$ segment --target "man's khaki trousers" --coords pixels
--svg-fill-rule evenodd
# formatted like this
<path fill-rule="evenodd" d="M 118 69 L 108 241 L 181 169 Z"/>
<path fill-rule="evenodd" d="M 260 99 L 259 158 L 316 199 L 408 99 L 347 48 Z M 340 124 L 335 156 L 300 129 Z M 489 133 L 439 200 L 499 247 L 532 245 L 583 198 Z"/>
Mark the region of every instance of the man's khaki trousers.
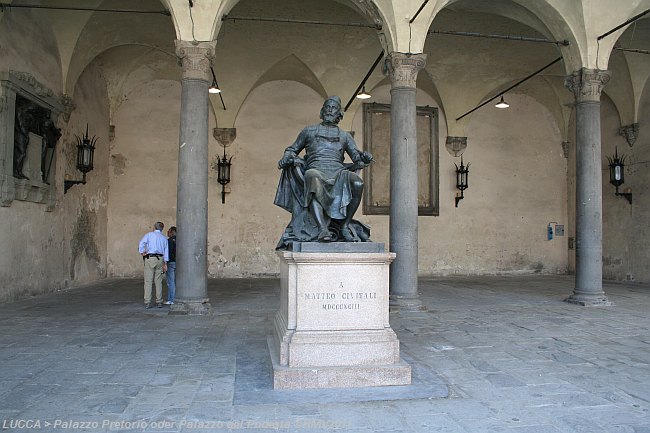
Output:
<path fill-rule="evenodd" d="M 155 283 L 156 293 L 156 303 L 162 303 L 162 287 L 163 265 L 164 262 L 163 257 L 150 257 L 144 259 L 144 300 L 145 304 L 150 304 L 152 301 L 152 283 Z"/>

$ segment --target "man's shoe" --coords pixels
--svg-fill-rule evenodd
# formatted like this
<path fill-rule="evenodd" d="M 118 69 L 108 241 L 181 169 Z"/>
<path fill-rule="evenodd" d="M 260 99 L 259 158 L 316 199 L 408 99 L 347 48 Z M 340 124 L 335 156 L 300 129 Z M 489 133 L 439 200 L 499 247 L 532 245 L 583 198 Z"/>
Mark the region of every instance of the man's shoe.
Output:
<path fill-rule="evenodd" d="M 145 303 L 144 308 L 146 309 L 150 309 L 152 307 L 150 303 Z"/>
<path fill-rule="evenodd" d="M 158 303 L 156 304 L 157 308 L 162 308 L 163 306 L 163 304 L 162 303 Z"/>
<path fill-rule="evenodd" d="M 332 236 L 329 230 L 328 229 L 324 229 L 319 232 L 318 239 L 319 242 L 331 242 L 332 240 Z"/>
<path fill-rule="evenodd" d="M 165 305 L 171 305 L 175 303 L 172 301 L 166 301 L 162 303 Z"/>

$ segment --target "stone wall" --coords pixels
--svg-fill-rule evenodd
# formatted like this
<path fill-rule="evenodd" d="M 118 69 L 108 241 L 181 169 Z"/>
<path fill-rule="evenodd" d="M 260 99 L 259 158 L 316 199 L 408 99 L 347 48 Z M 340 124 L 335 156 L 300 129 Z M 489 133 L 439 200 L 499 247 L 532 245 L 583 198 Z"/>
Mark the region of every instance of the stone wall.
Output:
<path fill-rule="evenodd" d="M 108 220 L 108 267 L 110 276 L 142 276 L 142 259 L 138 252 L 138 242 L 146 232 L 151 231 L 156 221 L 162 221 L 167 228 L 175 224 L 176 212 L 176 190 L 179 136 L 180 102 L 180 82 L 154 81 L 134 90 L 114 117 L 115 134 L 110 151 L 108 175 L 110 182 Z"/>
<path fill-rule="evenodd" d="M 106 274 L 106 193 L 108 186 L 106 172 L 106 157 L 108 153 L 108 136 L 107 103 L 105 89 L 99 70 L 91 67 L 83 75 L 72 98 L 76 107 L 68 122 L 61 114 L 56 123 L 63 133 L 56 146 L 55 180 L 56 197 L 53 209 L 48 212 L 46 204 L 15 200 L 7 207 L 0 207 L 0 220 L 3 228 L 0 232 L 0 242 L 4 252 L 0 256 L 0 302 L 53 291 L 103 278 Z M 40 25 L 30 12 L 12 12 L 4 15 L 0 29 L 0 69 L 26 72 L 60 98 L 62 92 L 61 67 L 52 33 L 47 26 Z M 99 136 L 95 159 L 95 170 L 88 174 L 88 185 L 75 187 L 63 195 L 63 181 L 66 174 L 78 179 L 82 175 L 75 169 L 76 147 L 75 134 L 82 135 L 87 123 L 92 134 Z M 29 57 L 21 51 L 24 46 L 30 46 Z"/>
<path fill-rule="evenodd" d="M 650 241 L 650 233 L 647 228 L 647 222 L 650 217 L 650 205 L 648 187 L 650 183 L 650 175 L 648 169 L 650 162 L 650 132 L 647 128 L 650 124 L 650 87 L 646 86 L 641 101 L 638 121 L 639 125 L 638 137 L 632 146 L 618 133 L 620 122 L 608 99 L 603 100 L 602 120 L 603 148 L 603 241 L 603 278 L 622 281 L 623 280 L 645 282 L 650 281 L 650 251 L 647 246 Z M 618 188 L 621 193 L 628 190 L 633 194 L 631 206 L 625 198 L 615 196 L 615 187 L 609 183 L 609 176 L 606 157 L 614 154 L 617 145 L 619 155 L 625 154 L 625 183 Z"/>
<path fill-rule="evenodd" d="M 566 273 L 567 256 L 566 237 L 546 240 L 546 225 L 552 221 L 567 226 L 566 191 L 567 160 L 563 157 L 560 135 L 549 113 L 531 97 L 511 94 L 511 102 L 518 110 L 498 110 L 488 107 L 474 117 L 468 129 L 468 146 L 464 161 L 471 161 L 470 186 L 458 208 L 454 208 L 455 184 L 454 158 L 440 145 L 440 217 L 420 216 L 420 274 Z M 291 81 L 273 81 L 256 88 L 243 105 L 236 120 L 237 138 L 227 151 L 232 157 L 232 178 L 225 204 L 221 202 L 214 164 L 223 149 L 210 137 L 209 237 L 208 242 L 209 275 L 213 277 L 231 277 L 277 275 L 278 263 L 273 250 L 291 215 L 272 204 L 280 173 L 276 165 L 285 147 L 291 144 L 304 125 L 317 123 L 322 98 L 307 86 Z M 169 225 L 175 221 L 176 172 L 178 129 L 174 118 L 178 116 L 180 87 L 177 83 L 157 82 L 139 88 L 115 116 L 116 136 L 111 152 L 109 226 L 109 274 L 116 276 L 140 276 L 141 262 L 136 250 L 137 242 L 157 219 Z M 358 218 L 372 226 L 372 239 L 388 244 L 388 215 L 362 216 Z M 346 113 L 346 121 L 354 131 L 359 147 L 363 141 L 361 108 Z M 376 102 L 390 102 L 388 85 L 373 91 Z M 431 97 L 420 92 L 417 105 L 437 105 Z M 444 117 L 440 123 L 440 142 L 444 144 L 446 133 Z"/>
<path fill-rule="evenodd" d="M 16 200 L 8 207 L 0 207 L 0 240 L 5 252 L 0 255 L 0 302 L 112 277 L 141 277 L 142 263 L 136 249 L 138 241 L 158 219 L 175 226 L 177 169 L 181 84 L 175 55 L 160 48 L 146 54 L 142 46 L 115 47 L 85 66 L 88 50 L 67 65 L 56 37 L 38 13 L 28 10 L 6 9 L 0 24 L 0 69 L 27 72 L 58 94 L 62 94 L 68 65 L 84 70 L 71 97 L 76 107 L 69 119 L 58 118 L 62 134 L 57 150 L 55 207 L 49 213 L 42 204 Z M 427 43 L 428 64 L 419 77 L 417 104 L 439 107 L 439 147 L 440 215 L 419 217 L 420 275 L 572 272 L 575 262 L 568 238 L 574 236 L 575 196 L 575 122 L 563 116 L 573 97 L 558 84 L 565 74 L 559 64 L 546 75 L 506 94 L 512 108 L 498 111 L 490 104 L 473 113 L 459 126 L 453 118 L 535 69 L 541 57 L 558 55 L 552 46 L 533 50 L 527 45 L 491 41 L 435 35 Z M 222 110 L 219 97 L 212 97 L 210 127 L 237 128 L 237 138 L 227 151 L 232 158 L 232 174 L 225 205 L 221 201 L 215 166 L 223 150 L 214 138 L 209 137 L 209 200 L 208 272 L 211 277 L 244 277 L 277 275 L 279 263 L 273 249 L 290 215 L 272 204 L 279 175 L 276 162 L 304 125 L 316 123 L 324 94 L 339 93 L 345 104 L 381 48 L 373 29 L 345 29 L 229 21 L 219 38 L 215 63 L 227 109 Z M 603 274 L 606 279 L 650 281 L 647 220 L 650 214 L 646 190 L 648 185 L 650 90 L 646 87 L 639 111 L 640 134 L 632 148 L 617 134 L 621 116 L 606 93 L 602 102 L 603 171 Z M 531 29 L 507 19 L 449 9 L 435 19 L 437 28 L 460 28 L 485 25 L 495 33 L 526 33 Z M 99 137 L 93 169 L 86 185 L 76 185 L 63 195 L 63 177 L 81 178 L 75 167 L 76 137 L 86 130 Z M 460 162 L 445 150 L 446 135 L 467 136 L 466 162 L 470 162 L 470 186 L 458 207 L 454 207 L 455 185 L 454 163 Z M 615 195 L 606 170 L 606 159 L 617 145 L 627 155 L 625 188 L 632 188 L 634 205 Z M 341 22 L 358 20 L 358 14 L 341 4 L 326 5 L 314 0 L 304 4 L 309 16 Z M 363 143 L 362 106 L 355 101 L 340 126 L 353 131 L 359 147 Z M 375 102 L 391 103 L 388 82 L 377 69 L 366 85 Z M 388 244 L 388 215 L 357 216 L 372 227 L 372 240 Z M 241 2 L 232 14 L 272 15 L 274 4 Z M 565 236 L 547 240 L 545 227 L 552 222 L 565 226 Z M 629 86 L 612 76 L 612 92 Z M 164 43 L 172 45 L 169 25 Z M 561 144 L 569 141 L 567 159 Z M 109 125 L 113 127 L 114 139 L 109 140 Z"/>

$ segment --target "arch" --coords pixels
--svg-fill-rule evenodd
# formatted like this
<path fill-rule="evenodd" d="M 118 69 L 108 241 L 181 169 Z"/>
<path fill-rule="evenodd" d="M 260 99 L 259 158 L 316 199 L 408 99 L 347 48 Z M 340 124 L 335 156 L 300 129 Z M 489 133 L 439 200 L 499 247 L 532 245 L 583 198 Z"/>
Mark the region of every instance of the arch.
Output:
<path fill-rule="evenodd" d="M 440 118 L 445 120 L 445 129 L 449 130 L 448 129 L 448 122 L 447 118 L 444 104 L 437 87 L 433 79 L 426 69 L 419 72 L 418 74 L 416 83 L 417 91 L 423 91 L 433 99 L 439 107 L 441 114 Z M 389 83 L 388 78 L 385 82 Z"/>
<path fill-rule="evenodd" d="M 320 94 L 323 98 L 327 98 L 327 93 L 320 81 L 309 67 L 294 54 L 291 54 L 279 61 L 264 72 L 252 87 L 251 91 L 266 82 L 280 80 L 298 81 L 308 87 L 312 88 L 316 93 Z"/>
<path fill-rule="evenodd" d="M 192 19 L 187 12 L 187 3 L 183 0 L 160 0 L 170 10 L 176 33 L 178 39 L 185 40 L 190 40 L 194 39 L 206 41 L 216 39 L 221 29 L 222 18 L 230 12 L 241 0 L 204 0 L 194 5 L 202 13 L 200 24 L 204 24 L 204 27 L 209 27 L 209 32 L 195 22 L 192 26 Z M 371 22 L 378 26 L 383 27 L 384 15 L 381 10 L 381 7 L 376 0 L 334 0 L 347 6 L 352 6 L 353 9 Z M 199 35 L 192 34 L 192 30 L 196 30 L 197 27 L 201 27 Z"/>
<path fill-rule="evenodd" d="M 232 127 L 239 109 L 253 88 L 267 82 L 277 80 L 290 80 L 305 84 L 323 97 L 338 93 L 344 101 L 355 91 L 357 85 L 367 72 L 381 47 L 375 31 L 366 27 L 347 28 L 343 31 L 339 27 L 273 22 L 256 23 L 250 21 L 228 21 L 221 29 L 213 63 L 219 84 L 224 88 L 223 95 L 227 109 L 223 111 L 219 97 L 211 99 L 221 127 Z M 256 1 L 240 1 L 231 11 L 232 16 L 273 16 L 280 13 L 297 18 L 312 19 L 316 17 L 325 21 L 342 22 L 362 22 L 359 12 L 348 2 L 313 0 L 282 1 L 283 9 L 278 9 L 274 2 Z"/>
<path fill-rule="evenodd" d="M 66 93 L 72 94 L 77 80 L 85 68 L 89 64 L 98 56 L 109 49 L 126 45 L 140 45 L 148 47 L 152 50 L 159 50 L 170 54 L 175 57 L 175 52 L 173 28 L 170 18 L 164 15 L 120 14 L 116 17 L 107 18 L 106 14 L 97 12 L 89 15 L 83 27 L 75 34 L 73 43 L 74 49 L 69 62 L 66 80 Z"/>
<path fill-rule="evenodd" d="M 493 0 L 489 2 L 478 2 L 466 0 L 443 0 L 437 4 L 437 10 L 435 14 L 430 15 L 427 27 L 428 32 L 439 12 L 445 8 L 456 7 L 464 7 L 472 10 L 486 12 L 512 19 L 526 25 L 555 40 L 568 40 L 571 45 L 560 48 L 565 62 L 565 73 L 573 72 L 582 66 L 582 53 L 587 50 L 581 49 L 585 44 L 585 37 L 578 32 L 574 32 L 573 28 L 580 29 L 581 22 L 571 23 L 565 19 L 565 17 L 581 17 L 581 2 L 571 2 L 571 4 L 559 3 L 565 10 L 560 10 L 552 4 L 552 0 L 543 0 L 532 2 L 521 0 Z M 580 21 L 577 18 L 573 21 Z"/>
<path fill-rule="evenodd" d="M 596 65 L 603 65 L 602 69 L 608 68 L 609 62 L 616 45 L 621 37 L 630 27 L 636 24 L 628 24 L 628 25 L 619 29 L 607 36 L 597 41 L 597 51 L 595 55 L 596 59 Z M 640 14 L 650 8 L 650 0 L 641 0 L 636 6 L 635 8 L 628 12 L 627 16 L 620 17 L 617 22 L 611 23 L 611 28 L 625 22 L 629 19 Z M 642 22 L 648 20 L 647 15 L 645 20 L 639 20 Z"/>
<path fill-rule="evenodd" d="M 245 104 L 249 96 L 259 87 L 267 83 L 275 81 L 292 81 L 300 83 L 309 88 L 319 95 L 324 99 L 328 98 L 328 94 L 320 81 L 309 67 L 295 55 L 291 54 L 276 63 L 265 71 L 250 89 L 247 93 L 239 107 L 235 120 L 238 116 L 240 111 Z"/>
<path fill-rule="evenodd" d="M 544 107 L 553 118 L 559 131 L 561 132 L 563 141 L 567 141 L 569 132 L 569 123 L 573 105 L 573 97 L 564 87 L 564 81 L 563 77 L 553 76 L 537 76 L 508 92 L 510 94 L 524 95 L 531 98 Z M 512 80 L 496 88 L 490 89 L 486 92 L 481 101 L 485 101 L 488 99 L 500 94 L 518 80 Z M 482 110 L 494 109 L 495 100 L 469 115 L 463 119 L 467 124 L 471 123 L 473 118 Z M 505 98 L 508 103 L 508 94 L 505 94 Z M 516 107 L 512 107 L 508 109 L 516 109 Z"/>
<path fill-rule="evenodd" d="M 11 9 L 6 12 L 0 27 L 0 40 L 2 40 L 0 51 L 2 69 L 7 71 L 11 69 L 30 73 L 39 81 L 55 91 L 61 91 L 63 79 L 61 73 L 61 56 L 54 32 L 51 26 L 43 22 L 41 12 L 25 9 Z M 37 68 L 24 54 L 25 47 L 32 47 L 30 54 L 39 58 L 41 64 Z"/>
<path fill-rule="evenodd" d="M 375 0 L 333 0 L 339 3 L 351 8 L 356 12 L 381 29 L 380 34 L 385 30 L 385 15 L 382 9 L 381 1 Z M 214 17 L 214 21 L 212 26 L 210 40 L 216 39 L 221 29 L 222 17 L 230 12 L 241 0 L 207 0 L 218 3 L 217 12 Z M 167 3 L 174 0 L 160 0 Z M 390 2 L 386 3 L 390 6 Z"/>
<path fill-rule="evenodd" d="M 428 57 L 425 69 L 435 83 L 445 112 L 449 136 L 465 136 L 465 129 L 473 113 L 467 114 L 482 102 L 494 97 L 533 72 L 552 62 L 558 55 L 555 45 L 439 34 L 433 34 L 428 37 L 424 50 Z M 496 0 L 492 9 L 492 3 L 476 2 L 472 0 L 458 0 L 437 14 L 434 25 L 441 29 L 491 34 L 525 35 L 540 38 L 549 38 L 550 32 L 534 14 L 510 0 Z M 561 66 L 556 64 L 542 71 L 545 76 L 560 77 L 557 81 L 562 83 L 564 76 Z M 550 110 L 561 100 L 562 84 L 548 96 L 553 95 L 553 102 L 547 104 Z M 562 110 L 555 111 L 561 131 L 565 130 Z M 479 3 L 484 6 L 474 8 Z"/>
<path fill-rule="evenodd" d="M 207 42 L 215 39 L 220 27 L 221 17 L 231 9 L 239 0 L 205 0 L 189 2 L 186 0 L 160 0 L 169 12 L 173 26 L 175 35 L 177 40 Z"/>
<path fill-rule="evenodd" d="M 620 117 L 621 125 L 634 123 L 636 116 L 636 112 L 638 97 L 635 93 L 631 79 L 631 73 L 626 60 L 624 56 L 618 57 L 614 58 L 610 57 L 608 68 L 612 75 L 612 79 L 603 88 L 602 93 L 607 95 L 611 100 L 617 111 Z"/>
<path fill-rule="evenodd" d="M 112 120 L 116 112 L 124 100 L 128 99 L 131 92 L 142 84 L 156 80 L 178 80 L 178 71 L 176 55 L 150 46 L 139 44 L 129 44 L 112 47 L 99 54 L 91 63 L 97 63 L 101 65 L 103 70 L 103 75 L 107 83 L 107 89 L 109 101 L 109 120 Z"/>
<path fill-rule="evenodd" d="M 641 90 L 640 95 L 640 101 L 642 101 L 647 94 L 647 99 L 650 99 L 650 76 L 645 82 L 645 83 Z"/>
<path fill-rule="evenodd" d="M 631 105 L 622 116 L 623 125 L 636 123 L 638 119 L 643 89 L 650 77 L 650 58 L 646 55 L 633 52 L 620 51 L 617 49 L 633 49 L 650 50 L 650 19 L 641 19 L 627 27 L 617 40 L 609 59 L 608 66 L 612 73 L 612 81 L 604 88 L 604 92 L 612 93 L 615 82 L 619 80 L 619 74 L 616 70 L 623 70 L 631 88 L 624 103 Z"/>

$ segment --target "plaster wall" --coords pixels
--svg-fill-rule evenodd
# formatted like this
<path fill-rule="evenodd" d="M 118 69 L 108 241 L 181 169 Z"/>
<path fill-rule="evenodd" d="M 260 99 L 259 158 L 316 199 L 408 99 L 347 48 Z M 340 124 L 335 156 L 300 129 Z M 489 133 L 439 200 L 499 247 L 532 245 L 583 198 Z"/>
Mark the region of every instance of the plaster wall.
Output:
<path fill-rule="evenodd" d="M 646 85 L 641 98 L 639 114 L 639 135 L 633 147 L 625 150 L 633 156 L 626 168 L 626 183 L 631 187 L 634 201 L 630 213 L 633 221 L 629 229 L 631 233 L 629 237 L 631 270 L 631 280 L 646 282 L 650 281 L 650 247 L 650 230 L 648 230 L 648 221 L 650 221 L 650 191 L 648 187 L 650 181 L 650 86 Z M 618 275 L 618 279 L 622 279 L 623 275 Z M 611 224 L 616 227 L 616 220 Z"/>
<path fill-rule="evenodd" d="M 647 265 L 650 261 L 650 256 L 647 246 L 649 234 L 645 228 L 650 217 L 647 188 L 650 177 L 646 171 L 650 160 L 650 133 L 642 126 L 650 121 L 650 91 L 646 88 L 640 102 L 639 122 L 641 126 L 636 142 L 631 148 L 626 140 L 618 134 L 620 123 L 620 116 L 612 100 L 605 93 L 601 97 L 601 135 L 603 214 L 603 278 L 609 280 L 650 282 L 650 270 Z M 575 188 L 576 164 L 575 112 L 573 113 L 569 125 L 569 134 L 570 150 L 567 182 L 568 186 L 569 221 L 574 222 L 576 205 Z M 618 188 L 620 192 L 633 192 L 633 203 L 629 204 L 626 198 L 615 196 L 615 187 L 609 183 L 609 162 L 607 158 L 614 155 L 617 147 L 619 156 L 625 155 L 625 184 Z M 575 272 L 575 250 L 569 250 L 569 272 Z M 569 228 L 569 236 L 575 237 L 575 227 L 572 223 Z"/>
<path fill-rule="evenodd" d="M 4 14 L 0 27 L 0 68 L 5 69 L 12 69 L 23 72 L 29 72 L 40 82 L 57 93 L 62 93 L 62 81 L 60 60 L 55 36 L 50 27 L 38 19 L 38 15 L 26 9 L 14 9 L 8 8 Z"/>
<path fill-rule="evenodd" d="M 562 155 L 560 134 L 549 112 L 533 99 L 523 95 L 513 95 L 510 102 L 515 109 L 502 111 L 487 107 L 472 119 L 468 131 L 467 161 L 471 161 L 470 188 L 458 208 L 454 208 L 455 182 L 454 159 L 441 144 L 440 217 L 420 217 L 420 273 L 424 275 L 461 273 L 468 274 L 536 272 L 553 273 L 566 272 L 567 254 L 565 241 L 546 241 L 546 225 L 550 220 L 566 225 L 566 161 Z M 209 276 L 230 277 L 277 275 L 279 263 L 273 249 L 290 217 L 289 213 L 272 204 L 280 174 L 276 164 L 286 147 L 291 144 L 303 127 L 317 122 L 322 97 L 306 86 L 292 81 L 272 81 L 253 90 L 239 112 L 236 124 L 237 138 L 227 151 L 232 157 L 232 179 L 224 205 L 220 198 L 221 186 L 216 182 L 215 161 L 222 148 L 210 138 L 209 225 L 208 250 Z M 157 82 L 142 87 L 121 108 L 116 117 L 116 136 L 111 153 L 109 229 L 109 274 L 117 276 L 140 276 L 141 262 L 136 250 L 137 242 L 157 218 L 168 224 L 175 219 L 175 191 L 180 87 L 174 82 Z M 388 216 L 364 216 L 359 213 L 358 218 L 372 226 L 372 240 L 388 244 Z M 360 104 L 348 111 L 359 148 L 363 142 Z M 388 85 L 373 91 L 377 102 L 390 102 Z M 417 105 L 436 105 L 431 97 L 420 91 Z M 446 132 L 441 118 L 439 143 L 444 143 Z"/>
<path fill-rule="evenodd" d="M 454 136 L 465 136 L 463 129 L 468 123 L 467 116 L 456 123 L 455 119 L 463 115 L 483 101 L 494 96 L 500 91 L 560 56 L 554 46 L 525 42 L 517 42 L 494 39 L 467 37 L 439 34 L 429 34 L 423 51 L 428 55 L 425 70 L 431 77 L 444 103 L 445 112 L 449 115 L 449 128 Z M 488 34 L 522 34 L 533 37 L 544 37 L 526 26 L 513 20 L 490 14 L 450 10 L 446 9 L 436 16 L 432 24 L 432 29 L 483 33 Z M 556 64 L 544 73 L 561 73 L 561 67 Z M 559 110 L 559 105 L 549 105 L 549 109 Z"/>
<path fill-rule="evenodd" d="M 626 199 L 615 195 L 615 187 L 609 183 L 609 170 L 607 157 L 613 157 L 616 147 L 619 155 L 625 155 L 626 171 L 626 183 L 619 188 L 620 193 L 631 186 L 634 181 L 629 164 L 635 159 L 632 152 L 624 138 L 618 135 L 618 129 L 620 125 L 619 117 L 612 100 L 604 93 L 601 97 L 601 144 L 603 211 L 603 279 L 616 280 L 633 278 L 633 264 L 631 260 L 631 241 L 633 237 L 634 212 L 635 208 L 628 203 Z"/>
<path fill-rule="evenodd" d="M 0 208 L 0 217 L 8 229 L 1 232 L 0 241 L 11 253 L 0 254 L 0 301 L 95 280 L 104 276 L 141 276 L 142 263 L 136 249 L 138 241 L 157 219 L 169 226 L 175 224 L 180 84 L 175 78 L 180 75 L 172 53 L 138 54 L 141 50 L 116 49 L 86 68 L 72 96 L 77 107 L 62 132 L 57 161 L 58 200 L 54 211 L 46 214 L 40 205 L 17 201 L 9 208 Z M 452 121 L 483 98 L 558 56 L 555 47 L 434 35 L 427 41 L 427 72 L 440 95 L 436 99 L 419 90 L 416 104 L 438 106 L 436 100 L 445 102 L 440 112 L 440 217 L 419 217 L 420 275 L 541 272 L 552 273 L 570 271 L 573 258 L 566 250 L 574 216 L 574 156 L 568 161 L 563 157 L 558 119 L 562 117 L 563 88 L 556 96 L 529 82 L 548 99 L 533 98 L 534 92 L 506 95 L 512 108 L 498 111 L 488 105 L 466 118 L 450 135 L 466 135 L 469 141 L 464 161 L 470 161 L 470 188 L 458 208 L 454 207 L 455 184 L 454 159 L 445 151 L 446 111 Z M 220 127 L 236 126 L 237 138 L 227 152 L 233 156 L 232 180 L 225 204 L 221 203 L 214 165 L 223 148 L 209 136 L 209 202 L 208 273 L 213 277 L 277 275 L 278 262 L 273 249 L 290 215 L 272 204 L 278 178 L 277 161 L 304 125 L 317 122 L 323 93 L 339 93 L 345 102 L 381 48 L 374 30 L 228 21 L 220 34 L 215 64 L 228 109 L 222 111 L 218 98 L 212 101 Z M 611 101 L 603 97 L 603 158 L 612 153 L 615 142 L 629 154 L 625 182 L 634 192 L 633 206 L 614 194 L 604 175 L 604 278 L 650 281 L 646 226 L 650 210 L 646 199 L 648 144 L 649 89 L 645 89 L 639 117 L 640 134 L 633 150 L 616 134 L 620 121 Z M 57 92 L 62 92 L 61 66 L 52 31 L 31 12 L 6 9 L 0 28 L 0 68 L 26 71 Z M 288 16 L 299 6 L 309 20 L 358 21 L 359 16 L 349 7 L 310 0 L 306 3 L 293 2 L 279 9 L 262 1 L 240 3 L 232 11 L 234 15 L 269 16 L 278 11 Z M 480 13 L 462 13 L 449 9 L 436 17 L 433 28 L 540 36 L 514 21 Z M 63 176 L 80 177 L 74 166 L 75 136 L 83 134 L 86 123 L 99 138 L 94 167 L 86 185 L 77 185 L 63 196 Z M 108 91 L 115 100 L 115 139 L 109 145 L 104 68 L 108 62 L 118 70 Z M 360 104 L 354 101 L 341 126 L 355 131 L 359 147 L 364 140 Z M 388 82 L 377 68 L 367 84 L 377 102 L 390 103 Z M 373 240 L 388 243 L 388 216 L 357 216 L 372 226 Z M 547 241 L 546 226 L 551 221 L 566 225 L 566 236 Z M 562 74 L 560 64 L 548 73 Z M 283 76 L 296 81 L 272 81 Z M 168 35 L 163 46 L 172 46 Z M 218 122 L 211 118 L 210 131 Z"/>
<path fill-rule="evenodd" d="M 14 200 L 10 207 L 0 207 L 0 218 L 2 225 L 0 232 L 0 240 L 4 253 L 0 255 L 0 301 L 13 300 L 29 295 L 41 293 L 63 287 L 66 279 L 64 256 L 59 253 L 64 249 L 65 239 L 61 228 L 65 219 L 59 202 L 53 212 L 45 212 L 46 205 Z M 5 13 L 0 30 L 0 69 L 9 70 L 29 71 L 41 82 L 56 91 L 61 89 L 57 79 L 60 79 L 59 66 L 48 45 L 43 45 L 41 41 L 51 35 L 46 28 L 36 26 L 31 14 L 11 12 Z M 26 56 L 21 50 L 26 44 L 30 46 L 32 56 Z M 34 31 L 27 31 L 28 26 L 32 26 Z"/>
<path fill-rule="evenodd" d="M 214 63 L 219 84 L 228 90 L 226 97 L 228 110 L 221 110 L 218 96 L 212 99 L 221 127 L 231 127 L 238 118 L 238 112 L 257 82 L 264 79 L 264 74 L 275 66 L 281 65 L 288 57 L 294 57 L 305 65 L 311 75 L 317 79 L 326 92 L 339 94 L 344 102 L 354 93 L 359 80 L 365 75 L 382 48 L 376 31 L 370 28 L 309 25 L 247 21 L 226 21 L 222 25 L 217 44 Z M 279 2 L 257 1 L 241 1 L 229 12 L 229 16 L 274 17 L 298 18 L 309 21 L 348 22 L 357 23 L 365 20 L 353 10 L 337 2 L 316 0 L 292 0 Z M 295 69 L 284 79 L 307 82 L 310 78 L 300 77 L 304 71 Z M 383 78 L 378 67 L 373 75 Z"/>
<path fill-rule="evenodd" d="M 9 301 L 63 288 L 68 284 L 65 262 L 65 255 L 60 253 L 65 250 L 65 239 L 61 229 L 64 220 L 63 213 L 58 205 L 53 212 L 45 212 L 45 205 L 15 200 L 10 207 L 0 207 L 0 217 L 3 227 L 0 233 L 0 242 L 3 246 L 5 253 L 0 255 L 0 301 Z"/>
<path fill-rule="evenodd" d="M 87 126 L 90 139 L 96 137 L 94 156 L 94 169 L 86 175 L 87 184 L 74 186 L 60 199 L 65 217 L 65 265 L 67 274 L 73 286 L 98 280 L 106 277 L 107 265 L 107 235 L 109 179 L 108 175 L 109 135 L 108 124 L 109 108 L 105 82 L 99 68 L 92 63 L 80 77 L 75 88 L 74 99 L 76 105 L 61 139 L 61 169 L 56 172 L 67 179 L 81 179 L 83 174 L 76 169 L 77 140 L 75 136 L 83 137 Z"/>
<path fill-rule="evenodd" d="M 75 169 L 76 145 L 74 134 L 81 135 L 87 122 L 100 138 L 100 143 L 107 143 L 107 126 L 102 134 L 100 125 L 107 125 L 107 100 L 101 75 L 97 69 L 90 68 L 83 76 L 73 97 L 76 108 L 67 123 L 61 115 L 56 123 L 63 133 L 57 144 L 55 169 L 56 203 L 52 212 L 45 212 L 46 205 L 14 200 L 9 207 L 0 207 L 0 218 L 3 228 L 0 232 L 0 240 L 4 253 L 0 255 L 0 301 L 15 300 L 26 296 L 53 291 L 105 277 L 106 243 L 106 192 L 108 185 L 104 166 L 107 153 L 99 145 L 95 155 L 96 169 L 89 174 L 87 186 L 77 186 L 67 194 L 63 195 L 63 180 L 66 173 L 78 179 L 81 174 Z M 62 93 L 61 68 L 52 32 L 49 27 L 38 22 L 30 12 L 10 10 L 5 13 L 0 30 L 0 70 L 15 70 L 28 73 L 56 94 Z"/>
<path fill-rule="evenodd" d="M 470 120 L 467 127 L 468 148 L 464 151 L 464 160 L 471 163 L 469 179 L 470 188 L 464 192 L 466 197 L 455 209 L 452 200 L 455 190 L 455 167 L 452 162 L 459 163 L 445 151 L 441 152 L 441 178 L 447 178 L 450 184 L 446 193 L 441 192 L 441 217 L 423 226 L 424 235 L 436 253 L 423 256 L 424 268 L 433 273 L 540 273 L 565 273 L 567 268 L 567 250 L 564 236 L 548 241 L 546 234 L 547 224 L 553 222 L 567 226 L 566 187 L 566 160 L 562 153 L 560 132 L 551 113 L 534 99 L 528 96 L 510 93 L 508 97 L 510 109 L 500 110 L 489 105 L 477 111 Z"/>
<path fill-rule="evenodd" d="M 142 260 L 138 252 L 138 242 L 146 232 L 152 231 L 155 221 L 162 221 L 166 228 L 175 225 L 176 211 L 176 197 L 181 86 L 179 82 L 158 80 L 150 82 L 135 89 L 123 103 L 114 116 L 115 136 L 111 144 L 108 173 L 110 184 L 108 218 L 108 273 L 112 276 L 142 276 Z"/>
<path fill-rule="evenodd" d="M 563 273 L 567 271 L 567 259 L 566 238 L 546 239 L 546 226 L 551 220 L 567 226 L 566 187 L 567 164 L 562 152 L 560 132 L 551 113 L 533 98 L 525 95 L 510 94 L 508 98 L 511 108 L 507 110 L 500 110 L 488 105 L 477 111 L 468 122 L 467 131 L 468 144 L 464 154 L 465 163 L 470 162 L 469 187 L 458 207 L 454 206 L 456 176 L 454 163 L 460 164 L 459 158 L 451 156 L 445 146 L 446 134 L 444 113 L 440 112 L 439 136 L 440 172 L 440 216 L 419 216 L 419 274 L 424 275 L 525 273 Z M 362 219 L 373 227 L 373 239 L 388 243 L 388 216 L 366 216 Z M 372 101 L 390 103 L 389 86 L 384 86 L 374 90 Z M 417 105 L 437 106 L 434 99 L 418 90 Z M 353 129 L 363 132 L 361 114 L 355 116 Z M 362 142 L 362 137 L 356 135 L 357 143 Z"/>
<path fill-rule="evenodd" d="M 633 146 L 629 146 L 626 140 L 617 133 L 620 125 L 618 114 L 609 98 L 603 98 L 601 106 L 603 169 L 603 279 L 650 282 L 650 270 L 647 265 L 650 261 L 650 252 L 647 246 L 650 239 L 650 234 L 647 229 L 647 222 L 650 217 L 650 205 L 647 186 L 650 181 L 648 166 L 650 162 L 650 134 L 646 127 L 650 122 L 650 90 L 647 85 L 641 99 L 639 115 L 639 135 Z M 619 192 L 632 192 L 633 204 L 622 197 L 615 196 L 615 187 L 610 184 L 607 157 L 614 155 L 616 145 L 619 155 L 625 154 L 625 183 L 619 188 Z"/>
<path fill-rule="evenodd" d="M 576 190 L 577 186 L 576 173 L 577 169 L 576 158 L 576 116 L 575 109 L 572 110 L 568 124 L 567 142 L 568 144 L 568 149 L 567 184 L 567 198 L 568 220 L 570 223 L 566 232 L 568 237 L 567 239 L 568 257 L 568 272 L 575 275 L 576 267 L 576 252 L 575 248 L 576 230 L 575 226 L 576 214 Z"/>
<path fill-rule="evenodd" d="M 273 81 L 256 88 L 249 96 L 240 110 L 236 124 L 237 138 L 227 153 L 234 155 L 230 187 L 231 191 L 226 198 L 226 204 L 221 204 L 219 196 L 220 188 L 211 183 L 209 226 L 209 274 L 230 277 L 264 275 L 277 275 L 279 271 L 279 261 L 274 251 L 276 245 L 290 218 L 290 214 L 273 203 L 280 175 L 277 165 L 286 147 L 292 144 L 304 126 L 320 122 L 319 112 L 323 99 L 310 88 L 292 81 Z"/>

